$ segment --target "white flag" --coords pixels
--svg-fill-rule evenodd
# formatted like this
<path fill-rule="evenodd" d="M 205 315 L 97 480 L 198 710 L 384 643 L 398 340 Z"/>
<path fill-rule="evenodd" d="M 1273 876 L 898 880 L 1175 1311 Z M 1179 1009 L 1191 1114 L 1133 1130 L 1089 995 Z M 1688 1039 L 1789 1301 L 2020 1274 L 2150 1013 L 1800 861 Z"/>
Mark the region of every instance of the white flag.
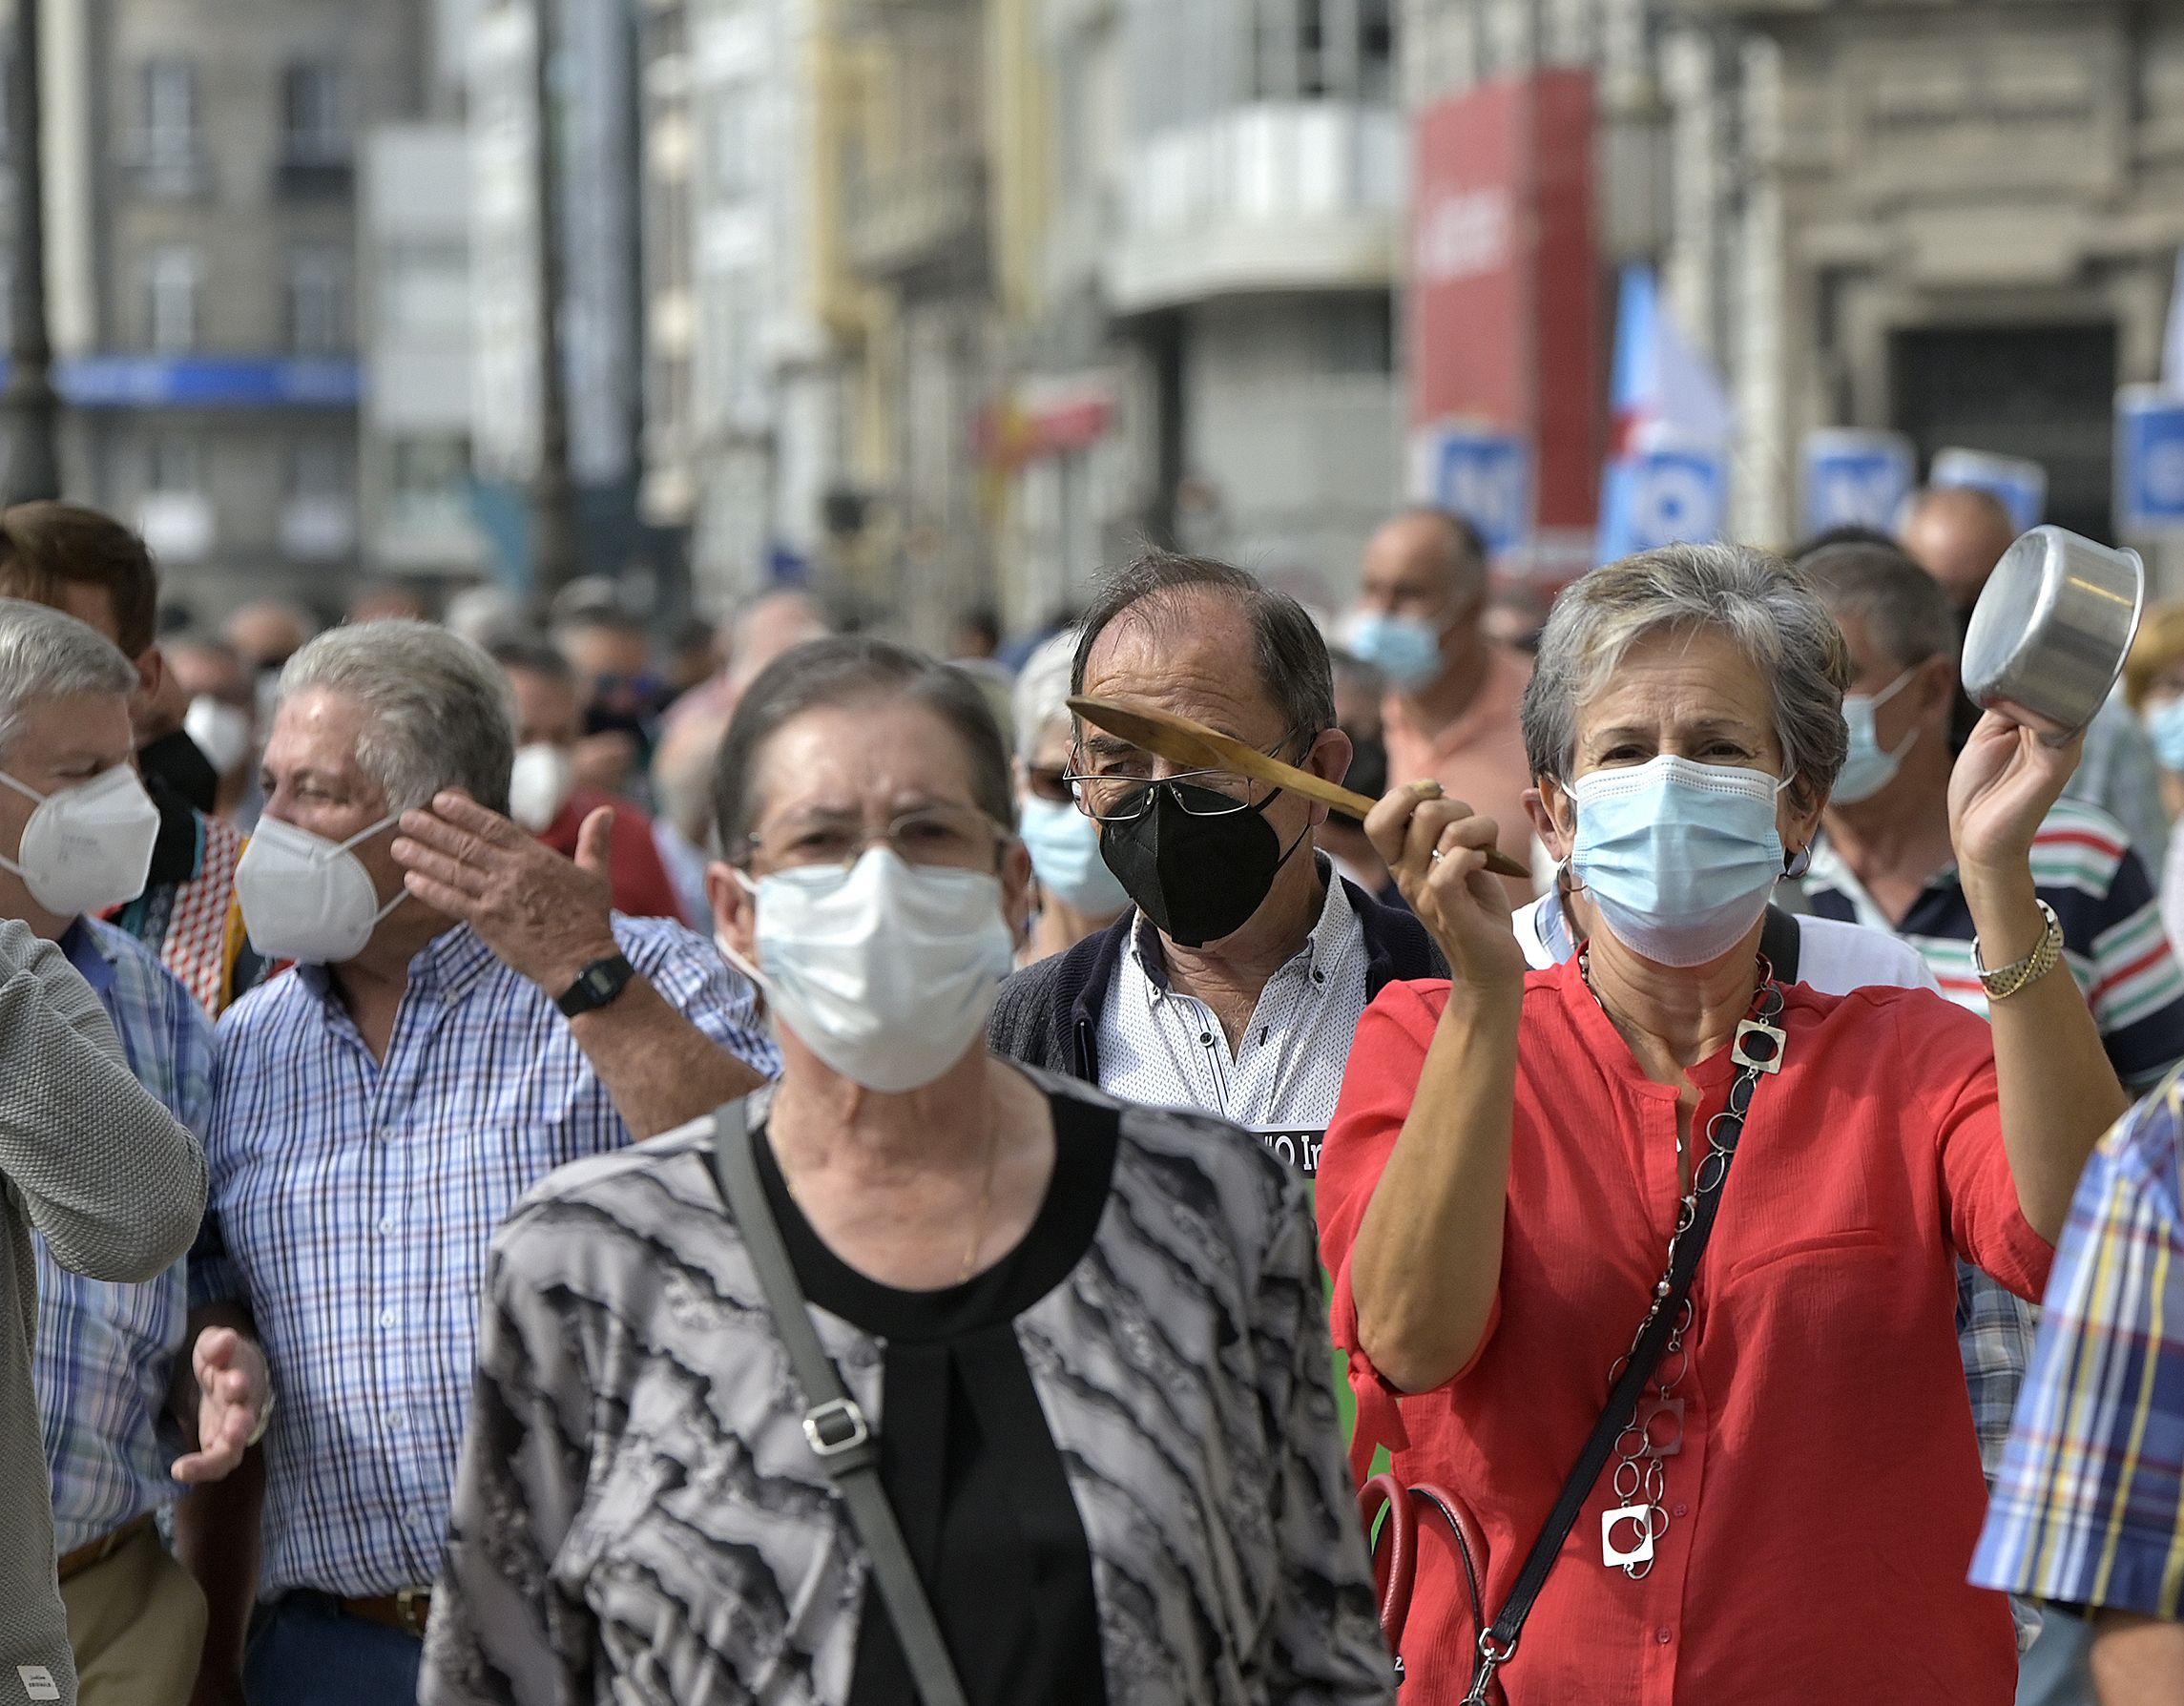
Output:
<path fill-rule="evenodd" d="M 2184 250 L 2180 250 L 2164 340 L 2161 383 L 2164 389 L 2173 394 L 2184 394 Z"/>

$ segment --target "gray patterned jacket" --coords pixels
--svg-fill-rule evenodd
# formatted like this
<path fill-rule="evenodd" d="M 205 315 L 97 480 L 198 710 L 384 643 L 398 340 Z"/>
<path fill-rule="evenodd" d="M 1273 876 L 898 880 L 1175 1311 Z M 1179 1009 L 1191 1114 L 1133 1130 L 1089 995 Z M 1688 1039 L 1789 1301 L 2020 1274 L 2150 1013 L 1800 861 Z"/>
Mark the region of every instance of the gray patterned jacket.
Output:
<path fill-rule="evenodd" d="M 186 1253 L 199 1227 L 205 1203 L 206 1165 L 199 1144 L 129 1073 L 114 1030 L 94 993 L 55 947 L 14 920 L 0 920 L 0 1706 L 74 1701 L 75 1684 L 62 1605 L 55 1582 L 50 1477 L 30 1365 L 37 1308 L 31 1231 L 36 1230 L 61 1266 L 94 1279 L 132 1283 L 155 1278 Z"/>
<path fill-rule="evenodd" d="M 850 1687 L 867 1572 L 853 1529 L 800 1433 L 802 1405 L 752 1268 L 714 1190 L 706 1122 L 622 1153 L 562 1168 L 530 1195 L 495 1238 L 482 1306 L 480 1379 L 457 1485 L 449 1552 L 432 1610 L 421 1699 L 426 1706 L 758 1702 L 840 1706 Z M 1091 1249 L 1063 1283 L 1016 1320 L 1027 1363 L 1069 1476 L 1092 1552 L 1108 1699 L 1115 1706 L 1290 1706 L 1393 1701 L 1332 1393 L 1323 1291 L 1302 1187 L 1247 1136 L 1209 1119 L 1125 1110 L 1109 1200 Z M 861 1406 L 878 1411 L 883 1345 L 821 1311 L 821 1335 Z M 1041 1077 L 1054 1094 L 1097 1099 L 1085 1086 Z"/>

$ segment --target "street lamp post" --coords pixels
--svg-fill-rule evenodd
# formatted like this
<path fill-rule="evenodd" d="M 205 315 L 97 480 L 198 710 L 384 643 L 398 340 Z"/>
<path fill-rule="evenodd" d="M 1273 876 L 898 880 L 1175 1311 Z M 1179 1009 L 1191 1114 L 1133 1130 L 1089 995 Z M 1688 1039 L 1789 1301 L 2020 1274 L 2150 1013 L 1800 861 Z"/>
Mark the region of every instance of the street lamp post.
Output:
<path fill-rule="evenodd" d="M 539 458 L 531 493 L 536 591 L 548 598 L 576 575 L 578 564 L 575 494 L 570 468 L 570 442 L 566 375 L 561 346 L 564 275 L 558 187 L 559 103 L 557 87 L 559 0 L 532 0 L 535 24 L 535 189 L 537 211 L 539 317 Z"/>
<path fill-rule="evenodd" d="M 14 49 L 8 71 L 8 145 L 14 168 L 13 241 L 11 259 L 10 376 L 0 406 L 9 432 L 5 498 L 10 504 L 56 497 L 61 493 L 56 438 L 61 405 L 52 380 L 52 354 L 46 312 L 39 0 L 15 0 Z"/>

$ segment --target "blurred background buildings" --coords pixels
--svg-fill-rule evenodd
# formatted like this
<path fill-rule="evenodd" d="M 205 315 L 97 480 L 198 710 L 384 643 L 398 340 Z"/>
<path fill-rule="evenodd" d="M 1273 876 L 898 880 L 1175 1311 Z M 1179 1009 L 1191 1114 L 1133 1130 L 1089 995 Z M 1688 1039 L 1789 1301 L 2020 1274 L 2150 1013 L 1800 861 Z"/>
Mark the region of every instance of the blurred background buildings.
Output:
<path fill-rule="evenodd" d="M 359 576 L 526 580 L 537 555 L 541 447 L 565 429 L 579 568 L 614 576 L 661 620 L 802 580 L 930 642 L 977 604 L 1023 629 L 1082 600 L 1100 568 L 1147 538 L 1237 557 L 1321 605 L 1341 602 L 1372 523 L 1406 495 L 1480 493 L 1448 438 L 1519 447 L 1496 534 L 1509 571 L 1560 577 L 1591 561 L 1601 460 L 1627 433 L 1612 383 L 1619 268 L 1640 262 L 1726 403 L 1726 529 L 1782 543 L 1816 516 L 1811 435 L 1831 427 L 1899 433 L 1917 475 L 1946 447 L 2028 459 L 2045 469 L 2047 518 L 2113 537 L 2117 389 L 2158 379 L 2184 219 L 2184 7 L 2122 0 L 43 0 L 48 268 L 71 492 L 141 521 L 180 593 L 210 613 L 265 592 L 339 607 Z M 543 327 L 557 321 L 561 406 L 549 410 Z"/>

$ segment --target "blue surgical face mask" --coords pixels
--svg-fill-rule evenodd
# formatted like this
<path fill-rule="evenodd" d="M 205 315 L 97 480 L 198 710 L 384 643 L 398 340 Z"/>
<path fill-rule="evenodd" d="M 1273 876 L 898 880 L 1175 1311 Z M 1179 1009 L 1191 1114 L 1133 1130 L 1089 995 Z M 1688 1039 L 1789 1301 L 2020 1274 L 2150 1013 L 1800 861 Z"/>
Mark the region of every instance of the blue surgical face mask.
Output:
<path fill-rule="evenodd" d="M 1649 961 L 1678 967 L 1706 964 L 1731 950 L 1757 925 L 1785 863 L 1776 818 L 1776 797 L 1787 783 L 1760 771 L 1699 763 L 1665 754 L 1641 766 L 1597 769 L 1578 779 L 1570 792 L 1577 820 L 1570 867 L 1618 941 Z"/>
<path fill-rule="evenodd" d="M 1432 681 L 1442 669 L 1441 644 L 1444 629 L 1423 619 L 1373 611 L 1358 611 L 1344 622 L 1341 637 L 1343 649 L 1379 671 L 1397 691 L 1412 691 Z"/>
<path fill-rule="evenodd" d="M 1836 803 L 1854 804 L 1871 799 L 1893 781 L 1903 758 L 1919 737 L 1916 725 L 1892 752 L 1881 749 L 1876 721 L 1877 709 L 1898 694 L 1915 674 L 1915 669 L 1907 669 L 1877 696 L 1846 695 L 1841 708 L 1849 738 L 1846 757 L 1830 796 Z"/>
<path fill-rule="evenodd" d="M 2172 773 L 2184 774 L 2184 697 L 2177 697 L 2151 707 L 2145 715 L 2144 723 L 2157 759 L 2162 768 Z"/>
<path fill-rule="evenodd" d="M 1100 856 L 1098 826 L 1072 803 L 1053 801 L 1030 795 L 1022 801 L 1019 811 L 1019 835 L 1029 850 L 1041 889 L 1076 912 L 1090 918 L 1105 918 L 1120 912 L 1128 903 L 1127 893 Z"/>

